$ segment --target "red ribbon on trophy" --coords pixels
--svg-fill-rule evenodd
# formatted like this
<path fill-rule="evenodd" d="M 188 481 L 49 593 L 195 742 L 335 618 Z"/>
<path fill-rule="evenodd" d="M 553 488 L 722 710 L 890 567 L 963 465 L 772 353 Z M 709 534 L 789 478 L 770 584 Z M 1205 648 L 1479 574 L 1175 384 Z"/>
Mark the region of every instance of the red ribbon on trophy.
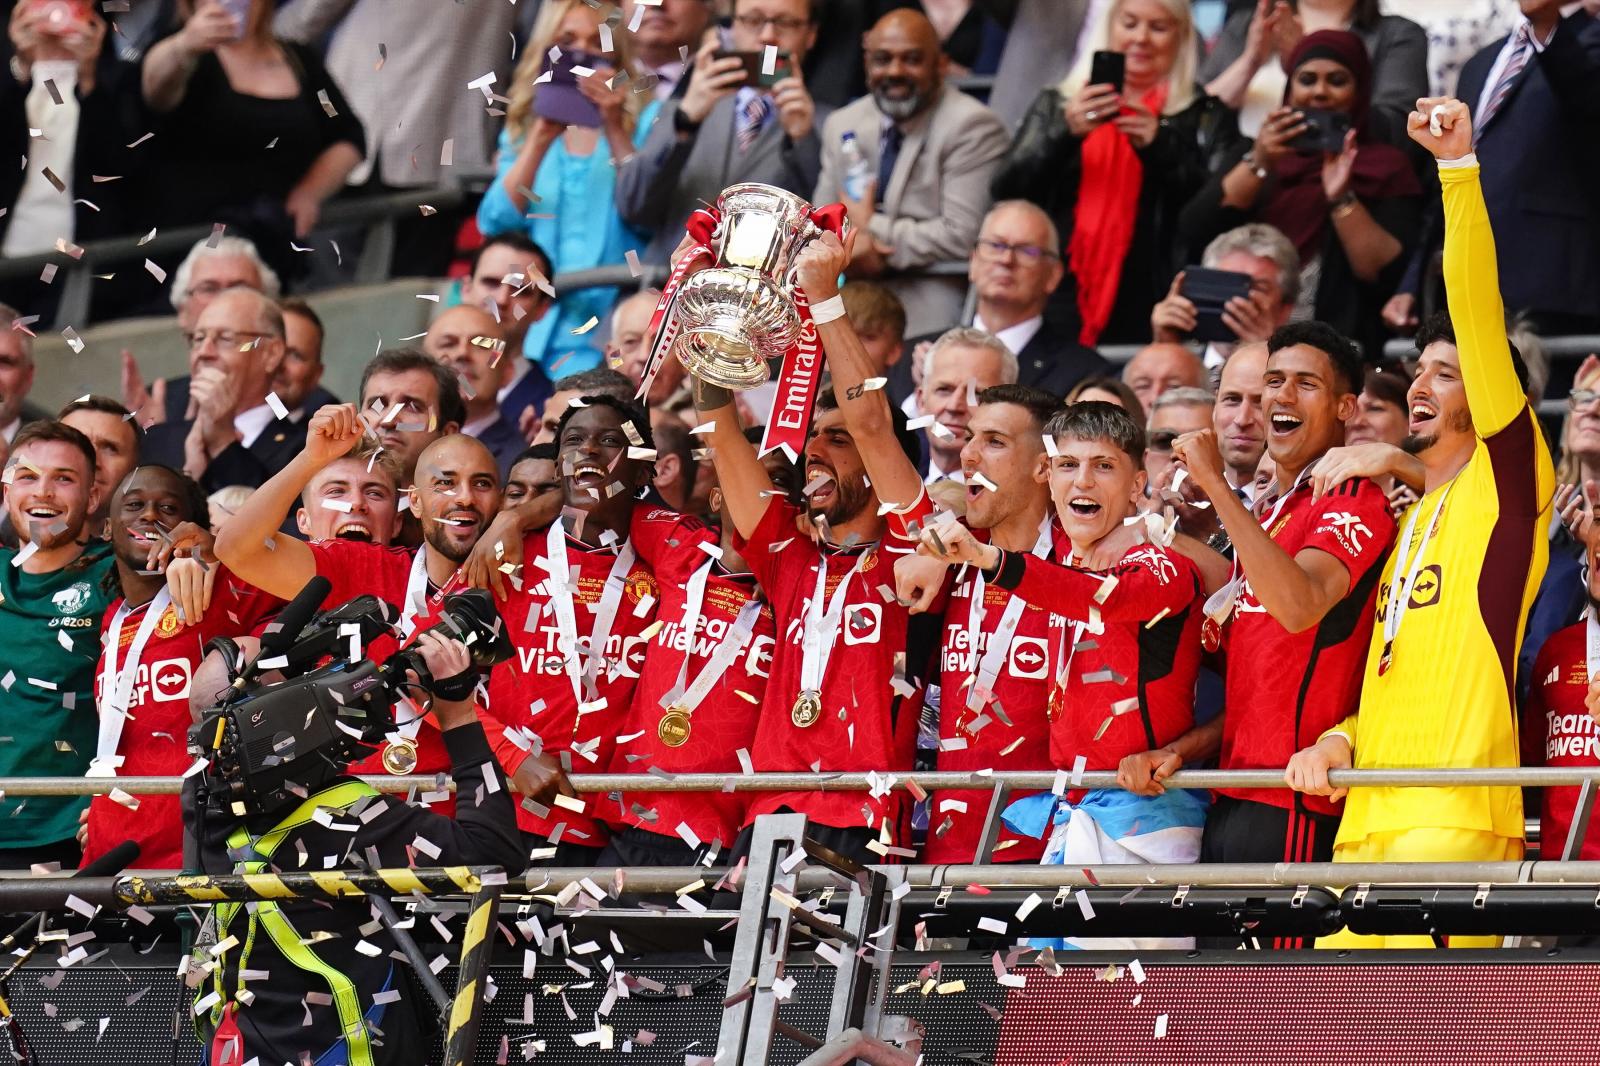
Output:
<path fill-rule="evenodd" d="M 760 455 L 782 447 L 795 460 L 804 452 L 807 431 L 825 361 L 805 292 L 795 285 L 791 293 L 800 323 L 799 337 L 785 354 L 777 383 L 777 390 L 765 429 Z M 715 208 L 696 209 L 686 224 L 687 234 L 694 243 L 673 267 L 651 318 L 649 332 L 655 339 L 636 398 L 643 400 L 664 360 L 670 356 L 680 325 L 671 312 L 678 291 L 699 260 L 715 257 L 712 245 L 721 217 Z M 810 210 L 809 219 L 820 229 L 844 238 L 848 224 L 845 206 L 837 203 Z"/>

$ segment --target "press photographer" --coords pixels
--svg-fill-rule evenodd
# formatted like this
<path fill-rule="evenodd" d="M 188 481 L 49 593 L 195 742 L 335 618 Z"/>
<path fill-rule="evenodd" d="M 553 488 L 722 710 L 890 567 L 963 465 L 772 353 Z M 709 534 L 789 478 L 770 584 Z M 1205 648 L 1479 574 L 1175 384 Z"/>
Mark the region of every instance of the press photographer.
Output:
<path fill-rule="evenodd" d="M 185 784 L 185 818 L 202 873 L 217 874 L 487 864 L 520 870 L 523 856 L 510 790 L 479 723 L 473 696 L 481 672 L 510 651 L 487 593 L 473 591 L 448 598 L 440 623 L 380 665 L 356 654 L 388 626 L 392 612 L 375 597 L 362 597 L 304 624 L 328 589 L 319 577 L 286 609 L 258 655 L 191 733 L 208 765 Z M 368 1066 L 417 1061 L 422 1032 L 410 982 L 397 967 L 397 942 L 374 912 L 364 923 L 346 906 L 311 900 L 259 901 L 251 905 L 218 903 L 190 963 L 206 971 L 196 985 L 196 1014 L 213 1066 L 302 1061 Z M 381 795 L 346 771 L 395 725 L 393 706 L 403 695 L 424 704 L 440 729 L 458 791 L 454 819 Z M 282 669 L 288 680 L 262 685 L 256 669 Z"/>

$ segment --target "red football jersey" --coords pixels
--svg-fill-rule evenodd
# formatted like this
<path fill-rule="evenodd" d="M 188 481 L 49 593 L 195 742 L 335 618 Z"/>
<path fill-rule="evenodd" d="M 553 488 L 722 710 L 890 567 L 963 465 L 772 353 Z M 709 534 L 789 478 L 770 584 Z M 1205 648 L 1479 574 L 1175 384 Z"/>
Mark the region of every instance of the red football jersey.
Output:
<path fill-rule="evenodd" d="M 218 635 L 233 636 L 246 633 L 282 603 L 222 568 L 216 576 L 211 606 L 197 625 L 181 626 L 175 606 L 168 604 L 151 630 L 139 658 L 117 751 L 124 759 L 116 771 L 118 777 L 182 775 L 194 760 L 187 752 L 192 676 L 203 657 L 206 642 Z M 179 795 L 136 795 L 137 809 L 131 809 L 105 796 L 91 797 L 83 860 L 86 864 L 127 839 L 139 843 L 141 851 L 137 866 L 144 869 L 182 869 L 182 818 Z M 115 665 L 119 675 L 128 668 L 127 657 L 150 603 L 131 610 L 121 623 L 117 639 Z M 109 610 L 102 625 L 103 648 L 95 673 L 95 699 L 102 702 L 111 625 L 124 601 L 118 600 Z"/>
<path fill-rule="evenodd" d="M 646 654 L 626 731 L 613 759 L 612 772 L 641 774 L 655 768 L 669 773 L 741 773 L 738 751 L 751 751 L 776 639 L 771 605 L 761 606 L 746 646 L 689 714 L 689 736 L 675 747 L 663 738 L 664 699 L 684 675 L 683 686 L 691 686 L 716 649 L 731 632 L 744 605 L 761 595 L 753 574 L 730 572 L 704 548 L 718 545 L 718 532 L 696 519 L 665 509 L 636 507 L 630 537 L 641 558 L 652 568 L 661 590 L 656 616 L 661 623 Z M 682 823 L 701 841 L 731 844 L 743 821 L 746 793 L 695 793 L 641 792 L 623 794 L 623 823 L 684 840 L 677 827 Z M 686 632 L 689 586 L 707 565 L 698 620 L 693 633 Z"/>
<path fill-rule="evenodd" d="M 937 632 L 931 630 L 923 652 L 908 651 L 909 612 L 895 601 L 893 571 L 897 560 L 906 557 L 915 544 L 890 533 L 883 543 L 852 551 L 823 552 L 796 528 L 796 508 L 774 497 L 749 542 L 735 542 L 768 595 L 779 631 L 751 756 L 755 771 L 869 771 L 902 775 L 912 768 L 927 660 L 936 650 Z M 883 820 L 900 821 L 905 795 L 901 790 L 875 797 L 866 792 L 752 793 L 745 821 L 787 807 L 834 828 L 879 827 Z M 809 602 L 815 591 L 819 564 L 826 566 L 825 597 L 830 600 L 841 582 L 855 569 L 845 596 L 841 624 L 821 682 L 821 716 L 812 725 L 795 725 L 793 708 L 802 688 L 802 640 Z"/>
<path fill-rule="evenodd" d="M 1267 533 L 1291 557 L 1310 547 L 1337 558 L 1349 572 L 1349 591 L 1314 628 L 1291 634 L 1265 611 L 1246 580 L 1227 631 L 1224 730 L 1219 766 L 1224 769 L 1282 769 L 1295 752 L 1316 742 L 1321 734 L 1356 710 L 1371 637 L 1378 584 L 1397 530 L 1385 495 L 1370 479 L 1350 479 L 1314 500 L 1309 479 L 1294 489 Z M 1217 791 L 1238 798 L 1290 808 L 1298 794 L 1286 789 L 1227 789 Z M 1321 797 L 1304 795 L 1305 808 L 1320 814 L 1337 814 L 1343 806 Z"/>
<path fill-rule="evenodd" d="M 1014 592 L 1030 602 L 1045 605 L 1069 619 L 1051 653 L 1051 682 L 1065 669 L 1065 688 L 1053 686 L 1050 701 L 1050 757 L 1057 768 L 1072 769 L 1081 756 L 1087 770 L 1116 770 L 1123 757 L 1167 745 L 1192 727 L 1195 685 L 1201 656 L 1199 633 L 1204 593 L 1198 569 L 1185 556 L 1154 544 L 1132 547 L 1110 571 L 1099 572 L 1066 566 L 1029 555 L 1008 553 L 999 584 L 1008 579 L 1019 558 L 1023 564 Z M 1094 633 L 1088 627 L 1098 615 L 1102 632 Z"/>
<path fill-rule="evenodd" d="M 938 769 L 942 771 L 1007 770 L 1043 770 L 1051 768 L 1046 743 L 1051 731 L 1046 711 L 1050 689 L 1050 649 L 1059 643 L 1061 617 L 1016 596 L 1022 610 L 992 685 L 993 703 L 969 708 L 969 695 L 978 678 L 982 661 L 1014 595 L 986 581 L 981 625 L 974 648 L 969 626 L 978 571 L 969 566 L 950 592 L 941 647 Z M 992 796 L 982 790 L 937 790 L 931 794 L 928 835 L 921 860 L 930 864 L 972 863 Z M 1037 862 L 1043 853 L 1045 840 L 1017 835 L 1002 827 L 991 859 L 997 862 Z M 1015 791 L 1012 800 L 1030 794 Z M 976 531 L 985 540 L 988 531 Z"/>
<path fill-rule="evenodd" d="M 1535 661 L 1529 698 L 1523 716 L 1521 735 L 1524 764 L 1564 767 L 1600 767 L 1600 733 L 1583 703 L 1588 687 L 1586 623 L 1567 627 L 1550 636 Z M 1579 786 L 1543 787 L 1540 829 L 1542 859 L 1559 859 L 1571 827 L 1579 790 Z M 1592 819 L 1576 859 L 1590 861 L 1600 859 L 1600 819 Z"/>
<path fill-rule="evenodd" d="M 637 558 L 624 576 L 608 639 L 600 654 L 601 668 L 596 683 L 596 698 L 581 709 L 567 674 L 568 653 L 560 647 L 558 621 L 551 601 L 550 572 L 544 565 L 547 533 L 543 529 L 525 537 L 521 589 L 510 590 L 499 608 L 517 655 L 491 672 L 489 712 L 508 729 L 518 729 L 537 737 L 535 746 L 548 753 L 569 752 L 573 773 L 599 772 L 610 768 L 617 737 L 623 733 L 650 638 L 645 632 L 654 621 L 658 588 L 649 567 Z M 586 642 L 592 637 L 597 610 L 618 554 L 609 548 L 591 548 L 570 536 L 566 537 L 568 576 L 576 568 L 572 599 L 577 638 Z M 550 839 L 564 825 L 559 839 L 598 848 L 607 838 L 598 818 L 613 816 L 603 796 L 582 796 L 582 812 L 554 805 L 545 818 L 519 804 L 518 821 L 524 830 Z"/>

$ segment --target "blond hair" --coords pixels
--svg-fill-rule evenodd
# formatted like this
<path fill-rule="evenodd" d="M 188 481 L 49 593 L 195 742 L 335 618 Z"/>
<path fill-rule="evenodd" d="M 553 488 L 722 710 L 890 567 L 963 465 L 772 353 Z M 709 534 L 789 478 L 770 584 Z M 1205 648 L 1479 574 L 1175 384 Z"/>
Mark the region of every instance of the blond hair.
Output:
<path fill-rule="evenodd" d="M 520 144 L 533 122 L 532 105 L 539 87 L 534 83 L 540 76 L 548 54 L 563 23 L 571 11 L 580 8 L 596 12 L 603 22 L 612 22 L 612 50 L 608 57 L 621 75 L 625 73 L 628 79 L 623 105 L 625 124 L 630 134 L 647 95 L 636 91 L 632 84 L 634 48 L 631 34 L 621 27 L 618 8 L 610 3 L 591 4 L 583 0 L 546 0 L 541 7 L 513 77 L 506 111 L 505 128 L 512 145 Z M 618 14 L 618 21 L 612 21 L 613 14 Z"/>
<path fill-rule="evenodd" d="M 1198 46 L 1193 16 L 1188 0 L 1156 0 L 1179 25 L 1179 36 L 1173 65 L 1167 77 L 1168 91 L 1162 114 L 1174 115 L 1188 108 L 1196 97 L 1196 79 L 1198 63 Z M 1092 47 L 1083 50 L 1058 86 L 1058 90 L 1063 97 L 1069 99 L 1087 85 L 1094 51 L 1109 51 L 1112 24 L 1128 0 L 1115 0 L 1108 8 L 1092 36 Z"/>

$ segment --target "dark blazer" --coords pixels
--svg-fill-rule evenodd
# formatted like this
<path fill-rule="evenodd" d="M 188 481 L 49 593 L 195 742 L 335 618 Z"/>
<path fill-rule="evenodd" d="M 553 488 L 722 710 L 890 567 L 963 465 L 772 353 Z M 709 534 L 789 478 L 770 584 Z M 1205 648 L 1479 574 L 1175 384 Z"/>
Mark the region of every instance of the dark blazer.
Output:
<path fill-rule="evenodd" d="M 1083 345 L 1046 316 L 1040 328 L 1017 355 L 1019 367 L 1018 383 L 1039 388 L 1063 398 L 1079 381 L 1096 376 L 1114 375 L 1117 369 L 1095 351 Z M 888 371 L 887 391 L 895 404 L 902 404 L 915 390 L 912 375 L 913 353 L 917 345 L 935 340 L 940 334 L 928 334 L 907 339 L 903 356 Z"/>
<path fill-rule="evenodd" d="M 1523 69 L 1506 100 L 1477 136 L 1483 190 L 1497 245 L 1502 294 L 1509 309 L 1600 318 L 1600 181 L 1596 181 L 1600 150 L 1600 22 L 1580 11 L 1562 21 L 1548 46 Z M 1463 67 L 1456 95 L 1475 109 L 1503 40 L 1478 52 Z"/>
<path fill-rule="evenodd" d="M 200 479 L 203 490 L 210 493 L 231 485 L 260 486 L 302 450 L 305 444 L 306 420 L 296 423 L 286 419 L 276 419 L 267 426 L 249 448 L 236 442 L 214 458 Z M 181 470 L 184 464 L 184 443 L 194 423 L 188 420 L 160 422 L 145 431 L 140 451 L 140 462 L 164 464 Z"/>
<path fill-rule="evenodd" d="M 167 379 L 165 394 L 165 420 L 172 422 L 183 421 L 187 414 L 190 398 L 190 376 L 186 374 Z M 321 407 L 342 402 L 338 397 L 319 385 L 308 396 L 302 407 L 307 418 Z"/>
<path fill-rule="evenodd" d="M 527 448 L 527 442 L 514 426 L 502 415 L 475 436 L 494 456 L 503 482 L 508 475 L 517 455 Z"/>

